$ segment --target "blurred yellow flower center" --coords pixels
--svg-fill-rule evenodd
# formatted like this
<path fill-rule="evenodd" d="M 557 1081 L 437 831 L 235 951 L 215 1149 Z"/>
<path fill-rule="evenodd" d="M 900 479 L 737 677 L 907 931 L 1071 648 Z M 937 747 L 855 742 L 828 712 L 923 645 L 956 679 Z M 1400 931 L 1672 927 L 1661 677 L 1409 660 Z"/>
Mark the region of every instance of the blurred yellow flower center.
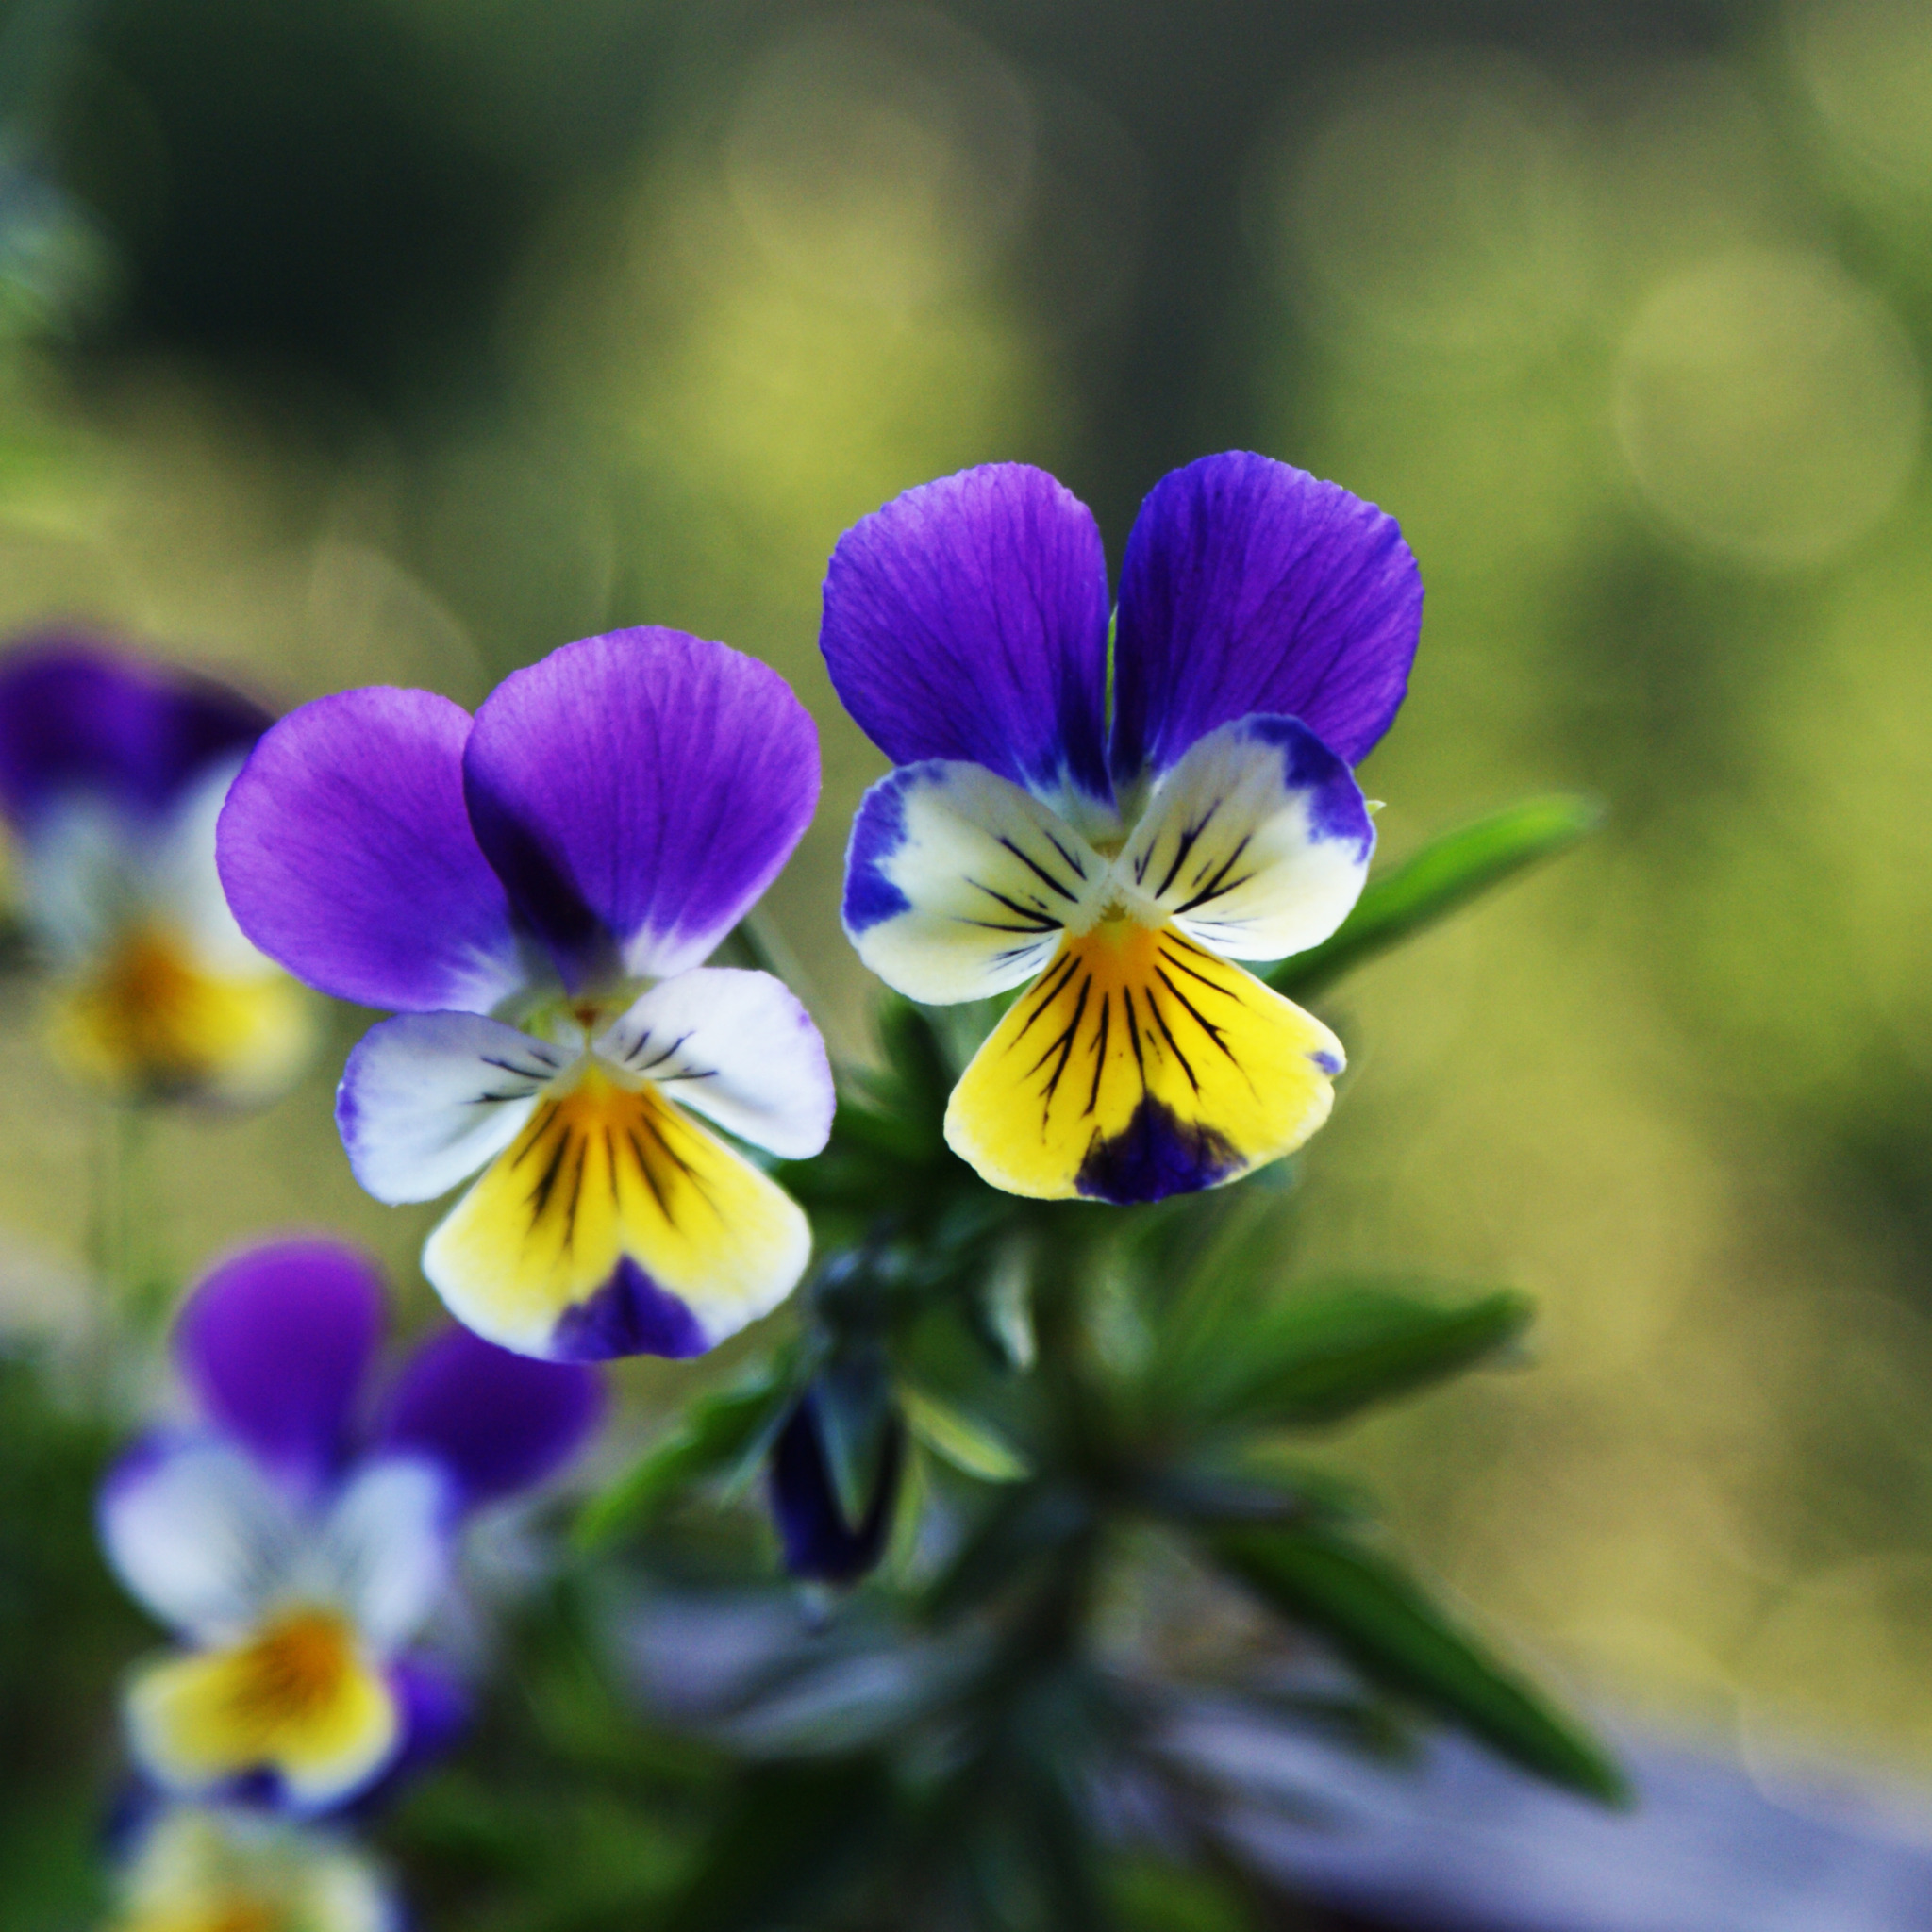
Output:
<path fill-rule="evenodd" d="M 339 1700 L 349 1678 L 358 1670 L 352 1630 L 341 1616 L 326 1611 L 299 1611 L 266 1628 L 233 1657 L 227 1691 L 227 1715 L 238 1731 L 251 1730 L 265 1736 L 291 1724 L 301 1724 Z"/>

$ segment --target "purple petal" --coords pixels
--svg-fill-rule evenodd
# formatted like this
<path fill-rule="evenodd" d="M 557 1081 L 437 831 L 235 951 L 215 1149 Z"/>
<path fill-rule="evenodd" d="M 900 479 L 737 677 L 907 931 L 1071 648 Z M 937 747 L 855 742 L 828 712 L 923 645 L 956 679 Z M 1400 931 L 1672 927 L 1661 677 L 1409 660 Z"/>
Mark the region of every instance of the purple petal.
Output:
<path fill-rule="evenodd" d="M 687 1304 L 650 1277 L 629 1255 L 622 1255 L 609 1279 L 584 1302 L 566 1310 L 558 1323 L 551 1342 L 560 1361 L 596 1362 L 642 1354 L 685 1360 L 708 1351 L 714 1343 Z"/>
<path fill-rule="evenodd" d="M 752 658 L 676 631 L 644 627 L 580 641 L 509 676 L 481 707 L 464 758 L 464 783 L 475 833 L 523 915 L 546 942 L 573 988 L 628 974 L 667 977 L 701 961 L 777 874 L 810 820 L 820 789 L 815 727 L 783 679 Z"/>
<path fill-rule="evenodd" d="M 1120 592 L 1115 664 L 1116 707 L 1110 758 L 1117 783 L 1168 768 L 1209 730 L 1253 711 L 1295 716 L 1352 766 L 1385 734 L 1403 700 L 1420 625 L 1423 591 L 1415 561 L 1393 519 L 1335 485 L 1258 455 L 1238 452 L 1201 459 L 1166 476 L 1147 497 L 1128 541 Z"/>
<path fill-rule="evenodd" d="M 15 650 L 0 668 L 0 810 L 16 826 L 27 825 L 53 800 L 76 791 L 95 794 L 136 815 L 158 814 L 209 766 L 245 751 L 270 724 L 269 714 L 244 696 L 210 679 L 108 650 L 87 640 L 56 636 L 34 641 Z"/>
<path fill-rule="evenodd" d="M 402 1716 L 402 1740 L 397 1756 L 376 1779 L 336 1816 L 343 1823 L 360 1824 L 378 1817 L 421 1775 L 456 1746 L 472 1721 L 475 1704 L 470 1692 L 441 1662 L 419 1652 L 399 1657 L 388 1669 L 388 1680 Z"/>
<path fill-rule="evenodd" d="M 876 1565 L 884 1550 L 898 1493 L 905 1454 L 905 1427 L 895 1415 L 887 1437 L 875 1488 L 861 1524 L 848 1524 L 840 1505 L 821 1433 L 815 1395 L 809 1390 L 792 1411 L 774 1442 L 769 1468 L 770 1500 L 786 1570 L 796 1577 L 840 1584 L 853 1583 Z"/>
<path fill-rule="evenodd" d="M 267 732 L 236 781 L 218 825 L 218 860 L 223 884 L 238 921 L 252 941 L 299 977 L 338 997 L 389 1009 L 488 1011 L 525 977 L 503 889 L 475 843 L 462 796 L 462 752 L 472 723 L 460 707 L 430 692 L 379 687 L 344 692 L 306 705 Z"/>
<path fill-rule="evenodd" d="M 603 1416 L 604 1392 L 600 1377 L 589 1368 L 533 1359 L 497 1347 L 458 1327 L 441 1332 L 419 1347 L 405 1365 L 386 1405 L 376 1444 L 384 1452 L 417 1454 L 434 1460 L 453 1475 L 469 1508 L 539 1484 L 567 1463 L 585 1443 Z"/>
<path fill-rule="evenodd" d="M 175 1342 L 178 1365 L 208 1419 L 278 1474 L 308 1484 L 325 1477 L 341 1461 L 360 1387 L 378 1343 L 384 1321 L 384 1285 L 373 1262 L 355 1250 L 322 1240 L 294 1240 L 250 1248 L 215 1270 L 187 1300 L 176 1322 Z"/>
<path fill-rule="evenodd" d="M 824 588 L 822 645 L 834 685 L 854 719 L 896 765 L 939 758 L 974 762 L 1050 798 L 1070 784 L 1091 798 L 1111 800 L 1103 748 L 1108 617 L 1105 555 L 1096 524 L 1087 508 L 1046 473 L 1018 463 L 975 468 L 909 491 L 844 534 L 834 552 Z"/>

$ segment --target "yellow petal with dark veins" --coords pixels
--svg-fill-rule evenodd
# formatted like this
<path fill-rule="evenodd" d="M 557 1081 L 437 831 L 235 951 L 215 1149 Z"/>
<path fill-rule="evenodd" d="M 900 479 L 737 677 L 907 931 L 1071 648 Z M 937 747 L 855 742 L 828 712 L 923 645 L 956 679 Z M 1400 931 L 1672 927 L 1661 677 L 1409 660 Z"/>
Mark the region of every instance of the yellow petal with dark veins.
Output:
<path fill-rule="evenodd" d="M 1064 938 L 1048 970 L 1019 1000 L 980 1049 L 953 1093 L 945 1120 L 948 1141 L 991 1185 L 1037 1199 L 1081 1197 L 1123 1203 L 1147 1201 L 1225 1183 L 1300 1146 L 1326 1119 L 1344 1053 L 1330 1029 L 1239 967 L 1202 948 L 1174 928 L 1114 918 L 1083 936 Z"/>

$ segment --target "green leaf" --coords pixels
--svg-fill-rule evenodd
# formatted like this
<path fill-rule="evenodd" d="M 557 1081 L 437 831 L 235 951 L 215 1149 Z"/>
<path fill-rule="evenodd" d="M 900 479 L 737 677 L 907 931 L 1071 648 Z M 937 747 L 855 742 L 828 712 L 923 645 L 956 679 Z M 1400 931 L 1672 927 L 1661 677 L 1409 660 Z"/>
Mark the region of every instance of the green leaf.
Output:
<path fill-rule="evenodd" d="M 1372 879 L 1342 926 L 1323 944 L 1286 959 L 1261 975 L 1279 991 L 1300 1001 L 1315 995 L 1359 964 L 1460 908 L 1465 904 L 1529 866 L 1574 844 L 1601 823 L 1601 808 L 1590 800 L 1566 795 L 1526 800 L 1433 840 L 1391 871 Z"/>
<path fill-rule="evenodd" d="M 1252 1424 L 1275 1429 L 1330 1424 L 1376 1403 L 1406 1394 L 1463 1371 L 1521 1336 L 1534 1311 L 1529 1299 L 1507 1290 L 1459 1303 L 1445 1303 L 1364 1283 L 1302 1291 L 1264 1312 L 1219 1323 L 1168 1368 L 1176 1407 L 1217 1424 Z"/>
<path fill-rule="evenodd" d="M 898 1392 L 906 1420 L 913 1434 L 931 1451 L 965 1474 L 988 1482 L 1008 1483 L 1024 1480 L 1032 1474 L 1029 1462 L 1006 1438 L 982 1419 L 968 1414 L 917 1388 L 902 1382 Z"/>
<path fill-rule="evenodd" d="M 838 1354 L 824 1365 L 811 1387 L 819 1435 L 841 1513 L 848 1524 L 864 1523 L 878 1489 L 893 1429 L 893 1391 L 883 1351 L 870 1344 Z"/>
<path fill-rule="evenodd" d="M 1460 1725 L 1505 1757 L 1550 1781 L 1614 1805 L 1628 1802 L 1628 1789 L 1621 1773 L 1591 1735 L 1461 1629 L 1412 1577 L 1391 1559 L 1332 1527 L 1313 1525 L 1293 1530 L 1224 1530 L 1207 1543 L 1217 1560 L 1290 1620 L 1324 1636 L 1371 1680 Z"/>
<path fill-rule="evenodd" d="M 688 1489 L 702 1481 L 756 1464 L 775 1435 L 789 1411 L 794 1392 L 789 1374 L 769 1373 L 739 1388 L 708 1394 L 695 1401 L 677 1428 L 650 1450 L 631 1469 L 584 1506 L 575 1524 L 574 1540 L 580 1552 L 597 1552 L 624 1536 L 641 1533 Z"/>

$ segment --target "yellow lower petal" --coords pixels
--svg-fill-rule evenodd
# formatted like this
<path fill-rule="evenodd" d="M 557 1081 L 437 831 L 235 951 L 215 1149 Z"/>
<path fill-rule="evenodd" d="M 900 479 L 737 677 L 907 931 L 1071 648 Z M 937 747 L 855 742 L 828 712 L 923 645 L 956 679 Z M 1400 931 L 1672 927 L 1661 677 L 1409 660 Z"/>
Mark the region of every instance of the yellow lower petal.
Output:
<path fill-rule="evenodd" d="M 350 1625 L 332 1612 L 297 1610 L 276 1620 L 244 1643 L 232 1648 L 173 1658 L 149 1666 L 136 1678 L 129 1694 L 129 1727 L 137 1757 L 158 1780 L 175 1789 L 206 1791 L 247 1772 L 277 1772 L 292 1800 L 301 1805 L 323 1805 L 349 1795 L 372 1780 L 389 1761 L 400 1741 L 401 1717 L 385 1677 L 363 1657 Z"/>
<path fill-rule="evenodd" d="M 696 1355 L 777 1305 L 797 1282 L 808 1258 L 811 1234 L 804 1214 L 782 1190 L 653 1089 L 625 1085 L 589 1065 L 570 1089 L 541 1104 L 516 1142 L 497 1158 L 431 1237 L 424 1255 L 425 1273 L 460 1321 L 501 1345 L 532 1355 L 588 1359 L 640 1353 Z"/>
<path fill-rule="evenodd" d="M 198 1095 L 239 1102 L 270 1098 L 297 1074 L 314 1041 L 316 1019 L 313 1004 L 294 982 L 275 970 L 240 976 L 208 973 L 176 938 L 150 924 L 128 931 L 94 972 L 58 994 L 53 1018 L 56 1049 L 77 1073 L 111 1087 L 140 1096 Z"/>
<path fill-rule="evenodd" d="M 953 1092 L 944 1127 L 953 1149 L 994 1187 L 1030 1197 L 1147 1201 L 1224 1183 L 1297 1148 L 1326 1120 L 1343 1049 L 1327 1027 L 1239 967 L 1203 949 L 1174 928 L 1117 918 L 1062 942 L 1046 973 L 1013 1007 L 977 1054 Z"/>

